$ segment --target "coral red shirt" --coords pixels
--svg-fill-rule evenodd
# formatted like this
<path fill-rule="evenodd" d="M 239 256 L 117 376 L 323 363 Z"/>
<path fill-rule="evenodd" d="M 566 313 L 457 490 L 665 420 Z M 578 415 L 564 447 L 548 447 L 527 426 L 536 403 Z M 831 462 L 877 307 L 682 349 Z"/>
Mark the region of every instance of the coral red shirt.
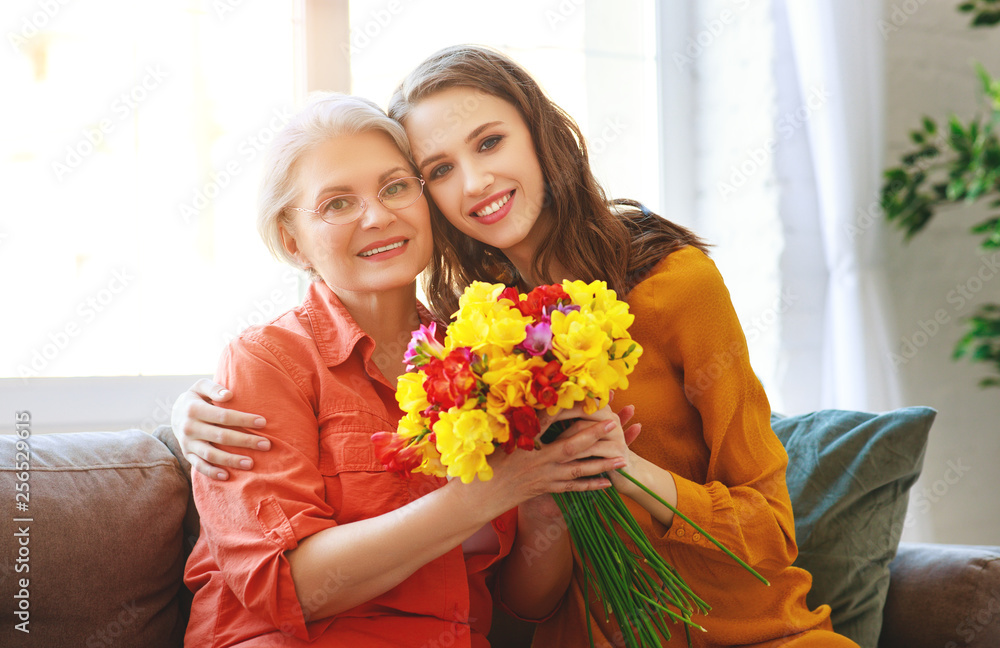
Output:
<path fill-rule="evenodd" d="M 500 549 L 466 556 L 460 546 L 422 567 L 395 588 L 355 608 L 328 618 L 306 619 L 296 593 L 285 552 L 296 548 L 302 539 L 333 526 L 373 517 L 403 506 L 445 484 L 445 480 L 418 474 L 408 479 L 385 470 L 375 456 L 370 438 L 375 431 L 394 430 L 401 415 L 391 386 L 372 361 L 375 345 L 323 281 L 313 283 L 303 304 L 265 325 L 244 331 L 224 352 L 215 379 L 235 393 L 227 407 L 260 414 L 268 420 L 265 429 L 252 431 L 270 439 L 272 447 L 268 452 L 248 451 L 255 463 L 253 471 L 231 471 L 229 481 L 215 481 L 193 472 L 193 492 L 201 518 L 201 533 L 187 564 L 184 582 L 195 593 L 185 643 L 191 646 L 349 646 L 386 647 L 432 645 L 484 648 L 493 610 L 487 582 L 497 561 L 509 552 L 516 532 L 516 509 L 492 521 Z M 334 569 L 328 581 L 331 590 L 348 586 Z M 403 353 L 406 341 L 384 352 Z M 421 317 L 429 322 L 429 314 L 421 307 Z"/>

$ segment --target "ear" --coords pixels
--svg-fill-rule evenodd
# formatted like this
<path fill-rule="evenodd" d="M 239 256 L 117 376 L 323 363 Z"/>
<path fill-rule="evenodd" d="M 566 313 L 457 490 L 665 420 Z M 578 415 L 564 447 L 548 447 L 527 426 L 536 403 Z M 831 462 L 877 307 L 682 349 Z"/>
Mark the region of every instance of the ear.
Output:
<path fill-rule="evenodd" d="M 311 265 L 309 261 L 301 251 L 293 234 L 289 229 L 287 221 L 279 224 L 279 232 L 282 244 L 287 253 L 297 260 L 303 269 L 308 269 Z"/>

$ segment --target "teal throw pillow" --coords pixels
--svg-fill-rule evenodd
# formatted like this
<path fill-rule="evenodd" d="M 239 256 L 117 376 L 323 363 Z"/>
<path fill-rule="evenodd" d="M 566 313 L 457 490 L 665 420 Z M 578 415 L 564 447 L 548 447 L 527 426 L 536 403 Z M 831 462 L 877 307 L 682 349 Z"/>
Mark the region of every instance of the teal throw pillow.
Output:
<path fill-rule="evenodd" d="M 825 603 L 831 605 L 834 630 L 856 641 L 863 648 L 876 648 L 889 581 L 889 564 L 895 555 L 905 520 L 909 489 L 920 475 L 928 434 L 937 411 L 926 407 L 909 407 L 882 414 L 835 410 L 825 410 L 793 417 L 772 416 L 772 426 L 788 452 L 787 482 L 792 502 L 799 555 L 794 564 L 812 573 L 814 583 L 807 600 L 811 609 Z"/>

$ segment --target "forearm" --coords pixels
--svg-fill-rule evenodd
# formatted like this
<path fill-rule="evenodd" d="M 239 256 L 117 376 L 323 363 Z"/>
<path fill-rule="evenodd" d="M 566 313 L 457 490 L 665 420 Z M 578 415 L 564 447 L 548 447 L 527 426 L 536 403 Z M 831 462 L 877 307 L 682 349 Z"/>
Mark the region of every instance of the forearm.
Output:
<path fill-rule="evenodd" d="M 633 453 L 629 465 L 625 470 L 633 477 L 661 498 L 673 506 L 677 506 L 678 496 L 676 484 L 670 472 L 645 459 Z M 663 532 L 672 525 L 674 516 L 673 512 L 630 481 L 618 474 L 611 473 L 612 482 L 619 491 L 633 500 L 648 512 L 654 521 L 663 525 Z"/>
<path fill-rule="evenodd" d="M 561 601 L 572 579 L 572 550 L 565 521 L 560 515 L 556 518 L 541 518 L 523 513 L 524 505 L 519 510 L 517 535 L 510 554 L 500 566 L 499 595 L 504 604 L 517 615 L 527 619 L 540 619 L 548 615 Z"/>
<path fill-rule="evenodd" d="M 343 612 L 382 594 L 399 584 L 421 567 L 457 546 L 494 517 L 492 506 L 469 506 L 468 493 L 460 492 L 463 484 L 452 482 L 447 485 L 398 509 L 376 517 L 329 528 L 302 540 L 297 548 L 287 553 L 298 598 L 308 619 L 319 619 Z"/>

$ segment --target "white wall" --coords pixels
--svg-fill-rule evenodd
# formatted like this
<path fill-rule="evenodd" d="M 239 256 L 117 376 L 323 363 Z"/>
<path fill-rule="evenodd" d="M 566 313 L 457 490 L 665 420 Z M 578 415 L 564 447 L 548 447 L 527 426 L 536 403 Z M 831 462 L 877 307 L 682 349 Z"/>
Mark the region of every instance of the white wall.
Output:
<path fill-rule="evenodd" d="M 933 406 L 940 412 L 933 428 L 922 475 L 914 489 L 904 539 L 964 543 L 1000 543 L 1000 410 L 1000 388 L 980 389 L 976 382 L 987 373 L 985 365 L 950 360 L 953 347 L 963 330 L 962 319 L 972 314 L 981 302 L 1000 302 L 1000 272 L 978 285 L 974 278 L 969 288 L 982 287 L 971 302 L 960 298 L 955 288 L 975 277 L 983 262 L 976 238 L 967 229 L 990 212 L 977 207 L 938 214 L 930 226 L 907 244 L 895 229 L 884 236 L 894 324 L 894 347 L 886 350 L 906 360 L 897 369 L 905 404 Z M 887 120 L 886 164 L 896 164 L 902 152 L 911 150 L 908 134 L 925 114 L 941 122 L 952 112 L 967 120 L 976 114 L 978 85 L 972 61 L 981 61 L 994 76 L 1000 76 L 1000 28 L 970 28 L 968 16 L 956 13 L 953 0 L 886 0 L 883 29 L 886 40 Z M 936 313 L 946 323 L 937 329 L 932 324 Z"/>

